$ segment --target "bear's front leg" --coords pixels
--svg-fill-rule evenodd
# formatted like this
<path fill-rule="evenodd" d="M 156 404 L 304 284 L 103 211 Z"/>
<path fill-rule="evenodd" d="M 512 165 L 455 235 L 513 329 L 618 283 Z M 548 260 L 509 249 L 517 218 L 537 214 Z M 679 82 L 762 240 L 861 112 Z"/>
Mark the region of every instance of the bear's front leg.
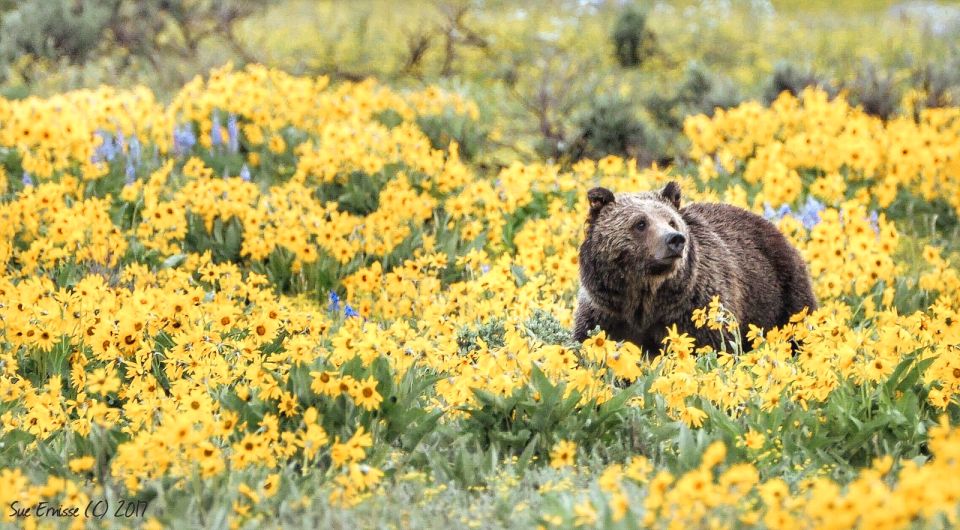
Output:
<path fill-rule="evenodd" d="M 614 341 L 632 340 L 631 328 L 624 320 L 597 307 L 588 297 L 581 294 L 578 299 L 578 303 L 575 312 L 575 321 L 573 335 L 575 340 L 582 343 L 589 337 L 591 332 L 598 326 L 605 332 L 607 337 Z"/>

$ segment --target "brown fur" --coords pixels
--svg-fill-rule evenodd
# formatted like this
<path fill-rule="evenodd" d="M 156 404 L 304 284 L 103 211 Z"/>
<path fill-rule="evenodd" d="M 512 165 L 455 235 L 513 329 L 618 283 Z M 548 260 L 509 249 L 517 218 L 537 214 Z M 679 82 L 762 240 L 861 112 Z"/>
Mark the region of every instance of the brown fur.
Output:
<path fill-rule="evenodd" d="M 694 203 L 680 208 L 680 186 L 672 182 L 658 192 L 615 194 L 603 188 L 594 188 L 587 193 L 590 204 L 586 237 L 580 248 L 580 292 L 576 311 L 574 337 L 582 342 L 597 325 L 613 339 L 634 342 L 650 354 L 658 354 L 668 326 L 674 325 L 696 339 L 697 345 L 722 346 L 719 332 L 694 327 L 691 317 L 693 309 L 707 306 L 713 296 L 718 296 L 725 307 L 735 314 L 741 326 L 741 335 L 745 336 L 749 323 L 767 330 L 786 324 L 791 316 L 805 308 L 814 309 L 816 304 L 806 267 L 800 255 L 772 223 L 743 209 L 724 204 Z M 750 348 L 745 338 L 743 347 Z"/>

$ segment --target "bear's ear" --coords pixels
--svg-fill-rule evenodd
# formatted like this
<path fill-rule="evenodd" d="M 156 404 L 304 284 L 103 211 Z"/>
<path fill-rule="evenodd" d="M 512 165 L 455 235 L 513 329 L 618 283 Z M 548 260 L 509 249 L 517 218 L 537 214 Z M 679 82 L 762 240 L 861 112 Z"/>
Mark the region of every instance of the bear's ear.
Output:
<path fill-rule="evenodd" d="M 670 181 L 660 192 L 661 197 L 678 209 L 680 208 L 680 202 L 681 194 L 679 184 L 674 181 Z"/>
<path fill-rule="evenodd" d="M 607 205 L 615 201 L 614 193 L 608 189 L 601 187 L 597 187 L 588 191 L 587 195 L 589 203 L 589 209 L 588 220 L 591 222 L 596 219 L 602 209 Z"/>

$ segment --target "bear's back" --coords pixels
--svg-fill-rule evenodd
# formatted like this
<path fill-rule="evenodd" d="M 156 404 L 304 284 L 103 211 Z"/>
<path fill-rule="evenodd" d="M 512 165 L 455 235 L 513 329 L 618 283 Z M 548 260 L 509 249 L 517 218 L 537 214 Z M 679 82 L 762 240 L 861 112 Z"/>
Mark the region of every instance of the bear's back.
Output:
<path fill-rule="evenodd" d="M 723 285 L 735 312 L 743 323 L 751 323 L 767 329 L 786 324 L 790 316 L 806 307 L 814 309 L 816 305 L 805 264 L 800 254 L 773 223 L 751 212 L 731 205 L 712 203 L 691 203 L 680 210 L 699 248 L 698 268 L 713 282 Z"/>

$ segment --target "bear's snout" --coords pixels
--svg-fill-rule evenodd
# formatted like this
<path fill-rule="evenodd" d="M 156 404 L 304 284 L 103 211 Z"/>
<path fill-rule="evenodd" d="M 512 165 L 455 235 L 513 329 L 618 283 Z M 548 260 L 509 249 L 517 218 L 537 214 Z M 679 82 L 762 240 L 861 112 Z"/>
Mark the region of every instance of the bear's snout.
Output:
<path fill-rule="evenodd" d="M 671 256 L 680 256 L 682 253 L 686 242 L 686 238 L 682 233 L 674 232 L 666 235 L 664 239 L 667 248 Z"/>

